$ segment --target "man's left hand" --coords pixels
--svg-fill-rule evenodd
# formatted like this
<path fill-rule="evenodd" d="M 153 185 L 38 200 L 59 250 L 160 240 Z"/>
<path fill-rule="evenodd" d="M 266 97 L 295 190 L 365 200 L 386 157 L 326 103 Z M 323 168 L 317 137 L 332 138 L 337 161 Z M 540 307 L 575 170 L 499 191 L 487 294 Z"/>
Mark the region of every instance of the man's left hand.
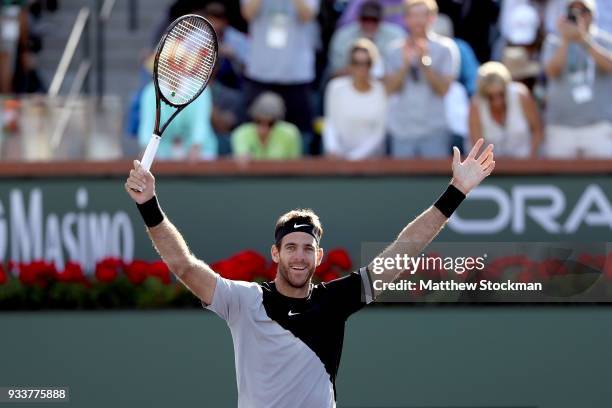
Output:
<path fill-rule="evenodd" d="M 485 141 L 481 138 L 476 143 L 463 162 L 461 160 L 459 149 L 453 146 L 453 178 L 451 182 L 454 186 L 467 195 L 470 191 L 481 183 L 485 178 L 491 174 L 495 166 L 493 148 L 493 144 L 489 144 L 483 152 L 479 155 L 478 154 Z"/>

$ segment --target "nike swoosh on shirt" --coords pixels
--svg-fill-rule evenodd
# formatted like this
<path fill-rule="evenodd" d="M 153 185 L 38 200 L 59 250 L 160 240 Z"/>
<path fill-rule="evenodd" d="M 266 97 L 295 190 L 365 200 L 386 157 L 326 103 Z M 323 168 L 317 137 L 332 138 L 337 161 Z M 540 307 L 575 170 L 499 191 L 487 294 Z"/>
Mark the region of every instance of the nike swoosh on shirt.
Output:
<path fill-rule="evenodd" d="M 308 224 L 294 224 L 294 229 L 296 229 L 302 227 L 307 227 L 310 225 Z"/>
<path fill-rule="evenodd" d="M 299 313 L 295 313 L 290 310 L 288 313 L 288 316 L 290 317 L 301 314 Z"/>

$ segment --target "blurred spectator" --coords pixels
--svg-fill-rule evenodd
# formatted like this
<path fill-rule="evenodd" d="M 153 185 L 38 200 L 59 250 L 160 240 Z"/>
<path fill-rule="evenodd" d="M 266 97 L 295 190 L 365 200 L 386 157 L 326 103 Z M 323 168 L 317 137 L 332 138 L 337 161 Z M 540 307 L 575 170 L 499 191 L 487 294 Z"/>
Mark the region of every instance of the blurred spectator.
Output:
<path fill-rule="evenodd" d="M 242 101 L 242 97 L 240 91 L 223 86 L 217 82 L 212 78 L 208 88 L 211 90 L 213 105 L 211 119 L 211 123 L 218 140 L 218 153 L 220 157 L 231 154 L 231 142 L 230 140 L 231 132 L 239 123 L 239 118 L 241 117 Z"/>
<path fill-rule="evenodd" d="M 559 35 L 551 34 L 547 37 L 543 52 L 543 59 L 546 72 L 549 78 L 547 93 L 547 109 L 546 152 L 549 157 L 559 158 L 590 157 L 612 157 L 612 105 L 608 102 L 612 91 L 612 38 L 610 34 L 596 28 L 592 23 L 596 10 L 594 0 L 576 0 L 568 2 L 567 12 L 558 22 Z"/>
<path fill-rule="evenodd" d="M 484 138 L 486 143 L 493 143 L 495 147 L 495 154 L 500 157 L 523 158 L 536 158 L 543 135 L 543 131 L 537 107 L 527 88 L 522 84 L 513 82 L 509 71 L 503 64 L 496 62 L 488 62 L 479 69 L 477 94 L 473 97 L 469 117 L 470 133 L 472 145 L 480 138 Z"/>
<path fill-rule="evenodd" d="M 212 92 L 213 106 L 211 122 L 218 139 L 219 156 L 231 154 L 231 145 L 230 138 L 231 132 L 238 124 L 239 118 L 243 117 L 242 84 L 245 64 L 249 46 L 246 35 L 230 26 L 226 13 L 225 6 L 219 2 L 211 2 L 203 9 L 203 14 L 211 23 L 216 31 L 219 43 L 219 53 L 214 76 L 209 86 Z"/>
<path fill-rule="evenodd" d="M 491 57 L 492 41 L 494 30 L 498 22 L 500 0 L 437 0 L 441 14 L 449 15 L 453 23 L 454 27 L 455 37 L 465 40 L 471 46 L 480 62 L 489 61 Z M 502 4 L 514 0 L 502 0 Z"/>
<path fill-rule="evenodd" d="M 42 5 L 37 1 L 32 1 L 26 8 L 25 18 L 21 23 L 20 38 L 17 49 L 17 57 L 15 71 L 13 81 L 13 92 L 18 93 L 42 93 L 47 90 L 38 72 L 37 55 L 42 50 L 43 40 L 42 24 L 41 21 Z"/>
<path fill-rule="evenodd" d="M 503 2 L 499 21 L 502 38 L 508 43 L 515 45 L 527 45 L 536 42 L 539 30 L 542 25 L 541 19 L 537 9 L 538 2 L 526 0 L 509 0 Z"/>
<path fill-rule="evenodd" d="M 225 13 L 229 24 L 233 27 L 243 32 L 246 31 L 246 23 L 241 15 L 240 8 L 240 0 L 224 0 L 220 2 L 219 0 L 174 0 L 166 9 L 154 25 L 151 34 L 150 42 L 152 49 L 154 49 L 165 30 L 172 21 L 186 14 L 195 14 L 204 15 L 204 10 L 208 4 L 212 2 L 217 3 L 222 3 L 225 9 Z"/>
<path fill-rule="evenodd" d="M 323 0 L 320 5 L 320 9 L 317 18 L 321 33 L 322 48 L 319 51 L 324 53 L 322 55 L 327 62 L 327 56 L 328 54 L 330 41 L 337 28 L 337 23 L 348 4 L 350 0 Z"/>
<path fill-rule="evenodd" d="M 513 79 L 524 84 L 532 91 L 541 74 L 540 61 L 540 50 L 542 45 L 544 29 L 542 21 L 535 6 L 528 2 L 523 4 L 519 4 L 507 10 L 504 14 L 501 22 L 503 38 L 500 44 L 501 48 L 499 58 L 510 71 Z"/>
<path fill-rule="evenodd" d="M 317 30 L 314 20 L 319 9 L 319 0 L 242 0 L 242 14 L 249 23 L 251 46 L 247 60 L 245 90 L 245 106 L 249 105 L 262 92 L 271 91 L 280 95 L 284 101 L 286 108 L 285 119 L 299 128 L 304 138 L 304 143 L 309 149 L 311 145 L 313 117 L 310 95 L 310 86 L 315 77 L 315 52 L 317 37 Z"/>
<path fill-rule="evenodd" d="M 332 75 L 334 76 L 347 75 L 350 71 L 350 67 L 347 65 L 350 61 L 349 55 L 351 47 L 358 38 L 366 38 L 374 42 L 380 53 L 384 55 L 390 44 L 395 41 L 405 37 L 405 31 L 400 27 L 395 24 L 382 21 L 383 15 L 383 10 L 381 5 L 376 0 L 370 0 L 363 3 L 359 11 L 359 21 L 351 23 L 337 30 L 332 38 L 329 56 L 329 62 Z M 377 76 L 382 76 L 385 70 L 381 65 L 378 70 L 375 69 L 374 74 Z"/>
<path fill-rule="evenodd" d="M 0 2 L 0 93 L 9 93 L 13 92 L 13 81 L 15 73 L 15 67 L 19 61 L 20 51 L 26 49 L 28 36 L 28 24 L 27 1 L 23 0 L 10 0 Z"/>
<path fill-rule="evenodd" d="M 285 114 L 284 102 L 280 96 L 271 92 L 264 92 L 256 98 L 248 111 L 253 121 L 242 125 L 232 132 L 232 148 L 234 157 L 259 160 L 264 159 L 295 159 L 301 156 L 302 145 L 299 131 L 296 126 L 282 120 Z"/>
<path fill-rule="evenodd" d="M 203 10 L 203 16 L 210 21 L 214 28 L 218 39 L 219 49 L 216 73 L 216 80 L 227 87 L 238 89 L 240 88 L 249 45 L 245 34 L 244 34 L 230 26 L 227 18 L 225 6 L 219 2 L 210 2 Z"/>
<path fill-rule="evenodd" d="M 469 123 L 469 113 L 470 99 L 467 91 L 461 83 L 454 81 L 449 88 L 449 90 L 444 98 L 445 108 L 445 116 L 451 136 L 449 148 L 449 152 L 452 152 L 452 147 L 457 146 L 462 154 L 464 153 L 469 132 L 468 121 Z"/>
<path fill-rule="evenodd" d="M 375 44 L 366 38 L 355 41 L 350 50 L 348 57 L 350 65 L 349 71 L 350 75 L 333 79 L 328 85 L 325 98 L 325 124 L 323 136 L 325 155 L 339 157 L 351 160 L 359 160 L 379 156 L 384 153 L 386 116 L 387 110 L 386 96 L 384 85 L 376 79 L 372 78 L 370 71 L 378 56 Z"/>
<path fill-rule="evenodd" d="M 391 93 L 397 93 L 398 97 L 390 105 L 388 127 L 391 138 L 391 154 L 396 157 L 413 157 L 420 156 L 428 158 L 447 156 L 450 137 L 445 117 L 444 98 L 451 84 L 458 75 L 460 62 L 458 49 L 451 39 L 441 36 L 429 31 L 437 15 L 437 6 L 434 0 L 406 0 L 405 5 L 406 24 L 411 34 L 408 38 L 399 42 L 391 48 L 387 56 L 385 65 L 387 72 L 385 79 L 387 90 Z"/>
<path fill-rule="evenodd" d="M 470 96 L 474 94 L 476 87 L 477 72 L 480 65 L 472 48 L 466 41 L 454 37 L 454 32 L 453 23 L 449 17 L 443 14 L 439 14 L 432 29 L 436 33 L 441 36 L 452 38 L 455 43 L 456 44 L 460 54 L 460 69 L 458 81 L 467 91 Z"/>
<path fill-rule="evenodd" d="M 454 30 L 454 24 L 450 17 L 444 14 L 439 14 L 432 28 L 433 31 L 440 36 L 452 38 L 459 51 L 460 57 L 460 66 L 459 77 L 453 82 L 444 98 L 446 122 L 451 136 L 449 149 L 452 153 L 452 147 L 457 146 L 462 154 L 465 151 L 466 143 L 469 133 L 468 120 L 469 115 L 470 97 L 476 92 L 477 72 L 480 64 L 470 44 L 459 38 L 455 37 Z"/>
<path fill-rule="evenodd" d="M 207 88 L 191 103 L 181 111 L 167 127 L 160 142 L 156 157 L 161 160 L 186 160 L 194 161 L 204 159 L 215 159 L 218 153 L 217 140 L 211 125 L 212 102 L 211 91 Z M 144 87 L 140 99 L 140 116 L 138 132 L 139 145 L 144 149 L 150 140 L 154 128 L 156 100 L 154 85 L 152 81 Z M 161 102 L 161 120 L 162 124 L 174 112 L 173 108 Z M 147 62 L 147 68 L 152 71 L 152 57 Z"/>
<path fill-rule="evenodd" d="M 531 91 L 533 91 L 535 85 L 539 78 L 542 71 L 540 61 L 530 58 L 529 52 L 525 47 L 515 46 L 507 46 L 504 50 L 501 61 L 508 69 L 513 80 L 523 83 Z"/>
<path fill-rule="evenodd" d="M 379 0 L 378 3 L 380 3 L 383 8 L 383 21 L 395 24 L 401 27 L 404 27 L 404 0 Z M 352 0 L 348 5 L 344 11 L 338 22 L 338 29 L 344 26 L 358 21 L 359 19 L 361 5 L 369 0 Z"/>
<path fill-rule="evenodd" d="M 560 17 L 566 15 L 568 0 L 539 0 L 545 4 L 545 25 L 547 33 L 557 33 L 557 24 Z M 594 15 L 595 19 L 595 23 L 597 27 L 607 32 L 612 32 L 612 0 L 596 0 L 595 3 L 597 13 Z"/>
<path fill-rule="evenodd" d="M 153 63 L 155 54 L 149 53 L 150 54 L 142 58 L 138 88 L 133 93 L 130 98 L 130 100 L 125 117 L 125 132 L 128 137 L 134 139 L 138 139 L 141 116 L 141 108 L 142 94 L 145 88 L 151 81 L 153 67 Z"/>

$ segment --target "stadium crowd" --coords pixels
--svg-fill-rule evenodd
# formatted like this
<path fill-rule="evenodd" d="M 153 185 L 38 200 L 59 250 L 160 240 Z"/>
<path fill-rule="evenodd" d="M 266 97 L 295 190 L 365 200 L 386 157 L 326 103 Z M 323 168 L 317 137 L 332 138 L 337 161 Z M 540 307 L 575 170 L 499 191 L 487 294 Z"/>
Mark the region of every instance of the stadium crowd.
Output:
<path fill-rule="evenodd" d="M 36 70 L 36 55 L 42 48 L 43 38 L 40 26 L 43 9 L 49 11 L 55 11 L 57 7 L 57 1 L 51 0 L 1 0 L 0 6 L 0 94 L 21 93 L 31 93 L 44 92 L 44 86 Z"/>
<path fill-rule="evenodd" d="M 388 156 L 396 158 L 442 158 L 450 155 L 453 144 L 465 150 L 480 137 L 495 144 L 496 156 L 524 159 L 547 158 L 612 158 L 612 105 L 605 100 L 612 89 L 612 0 L 337 0 L 176 0 L 164 11 L 152 32 L 147 57 L 143 64 L 143 80 L 127 111 L 127 134 L 146 146 L 153 128 L 155 98 L 151 75 L 155 46 L 163 30 L 174 19 L 189 12 L 203 15 L 213 23 L 219 38 L 219 60 L 210 87 L 167 128 L 158 155 L 159 159 L 211 159 L 229 155 L 249 159 L 292 159 L 307 155 L 322 155 L 353 160 Z M 3 29 L 0 53 L 1 92 L 9 92 L 8 68 L 16 62 L 7 60 L 8 50 L 22 47 L 23 34 L 11 43 L 7 38 L 9 30 Z M 15 79 L 13 92 L 38 92 L 42 84 L 24 89 Z M 3 20 L 11 8 L 5 0 L 2 7 Z"/>
<path fill-rule="evenodd" d="M 37 55 L 43 47 L 42 20 L 43 11 L 54 12 L 58 6 L 57 0 L 0 0 L 0 151 L 6 135 L 18 133 L 20 102 L 14 95 L 30 93 L 41 93 L 46 91 L 45 87 L 37 69 Z"/>

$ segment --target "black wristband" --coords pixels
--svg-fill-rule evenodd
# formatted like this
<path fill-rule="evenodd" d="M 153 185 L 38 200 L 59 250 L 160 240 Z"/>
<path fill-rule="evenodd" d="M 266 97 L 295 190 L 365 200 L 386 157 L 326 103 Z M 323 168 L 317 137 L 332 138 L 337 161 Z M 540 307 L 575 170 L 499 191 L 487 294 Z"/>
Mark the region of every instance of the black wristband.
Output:
<path fill-rule="evenodd" d="M 155 195 L 149 200 L 142 204 L 137 204 L 137 207 L 144 221 L 148 228 L 154 227 L 160 224 L 164 219 L 164 215 L 161 209 Z"/>
<path fill-rule="evenodd" d="M 458 208 L 461 203 L 467 196 L 453 185 L 451 183 L 447 188 L 445 192 L 438 198 L 434 205 L 437 208 L 448 218 L 452 215 L 454 211 Z"/>

